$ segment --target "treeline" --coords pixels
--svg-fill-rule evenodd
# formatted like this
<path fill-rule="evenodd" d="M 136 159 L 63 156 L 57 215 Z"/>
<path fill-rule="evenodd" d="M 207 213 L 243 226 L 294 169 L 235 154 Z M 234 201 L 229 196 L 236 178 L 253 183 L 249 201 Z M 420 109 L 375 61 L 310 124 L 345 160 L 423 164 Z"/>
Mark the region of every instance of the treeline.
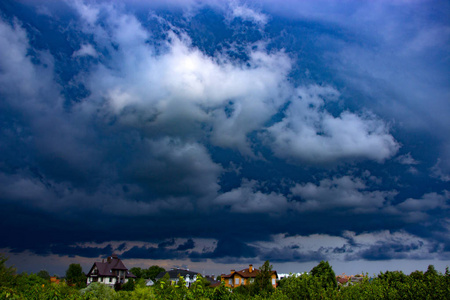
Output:
<path fill-rule="evenodd" d="M 154 286 L 149 287 L 145 285 L 146 280 L 142 278 L 130 281 L 124 285 L 122 290 L 117 291 L 100 283 L 92 283 L 88 287 L 78 286 L 75 282 L 79 274 L 78 266 L 70 267 L 66 275 L 74 276 L 71 282 L 50 283 L 47 272 L 41 272 L 37 274 L 15 274 L 15 268 L 5 266 L 6 259 L 0 256 L 0 299 L 125 299 L 225 299 L 229 300 L 252 299 L 450 299 L 450 274 L 448 266 L 444 274 L 437 272 L 433 266 L 429 266 L 426 272 L 416 271 L 408 275 L 396 271 L 392 272 L 388 271 L 373 278 L 365 276 L 361 282 L 344 286 L 338 285 L 334 272 L 328 262 L 321 262 L 307 274 L 285 278 L 279 281 L 276 290 L 272 287 L 264 272 L 271 272 L 271 267 L 267 261 L 261 269 L 262 273 L 252 285 L 239 287 L 232 290 L 222 285 L 213 288 L 208 286 L 208 282 L 199 276 L 196 281 L 188 289 L 182 277 L 177 284 L 172 284 L 167 276 L 158 281 Z"/>

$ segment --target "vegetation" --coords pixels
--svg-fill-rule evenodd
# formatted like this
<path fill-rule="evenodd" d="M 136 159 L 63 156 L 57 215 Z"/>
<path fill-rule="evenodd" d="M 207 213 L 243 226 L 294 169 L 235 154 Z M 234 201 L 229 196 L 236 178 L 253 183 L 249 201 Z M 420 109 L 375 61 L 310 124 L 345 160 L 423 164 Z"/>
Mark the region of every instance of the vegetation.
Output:
<path fill-rule="evenodd" d="M 155 281 L 156 276 L 160 273 L 163 272 L 165 272 L 165 269 L 160 267 L 156 265 L 154 265 L 146 269 L 142 269 L 138 267 L 134 267 L 130 269 L 130 272 L 134 274 L 137 278 L 152 279 L 150 280 Z"/>
<path fill-rule="evenodd" d="M 436 271 L 434 266 L 430 265 L 426 272 L 418 271 L 413 272 L 409 275 L 396 271 L 388 271 L 370 279 L 366 275 L 360 283 L 355 283 L 344 286 L 338 286 L 332 269 L 328 262 L 322 261 L 308 273 L 298 276 L 293 276 L 280 280 L 277 289 L 271 288 L 270 279 L 271 266 L 267 260 L 261 268 L 261 275 L 250 285 L 232 290 L 223 285 L 213 288 L 208 286 L 200 275 L 190 288 L 186 287 L 184 279 L 180 277 L 177 284 L 171 283 L 167 275 L 151 287 L 147 287 L 143 278 L 130 282 L 117 291 L 100 283 L 91 283 L 88 287 L 82 288 L 78 285 L 70 285 L 63 281 L 58 284 L 50 282 L 47 277 L 47 273 L 42 271 L 37 274 L 16 274 L 16 269 L 4 265 L 7 259 L 0 255 L 0 299 L 89 299 L 188 299 L 234 300 L 249 299 L 450 299 L 450 273 L 448 266 L 444 274 Z M 66 275 L 79 275 L 79 267 L 70 265 Z M 73 276 L 70 282 L 75 283 L 78 276 Z"/>
<path fill-rule="evenodd" d="M 82 272 L 82 268 L 80 264 L 76 264 L 72 263 L 67 270 L 65 276 L 66 280 L 69 285 L 73 285 L 80 288 L 85 287 L 86 287 L 86 277 L 84 273 Z"/>

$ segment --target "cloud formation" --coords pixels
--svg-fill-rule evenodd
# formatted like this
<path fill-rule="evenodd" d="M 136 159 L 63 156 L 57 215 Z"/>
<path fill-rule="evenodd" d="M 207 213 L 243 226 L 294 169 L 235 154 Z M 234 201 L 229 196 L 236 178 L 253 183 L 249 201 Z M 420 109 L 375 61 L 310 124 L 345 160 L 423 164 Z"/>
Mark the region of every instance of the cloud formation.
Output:
<path fill-rule="evenodd" d="M 414 22 L 408 23 L 401 11 L 414 12 L 418 9 L 431 9 L 420 3 L 380 4 L 350 2 L 346 8 L 323 0 L 318 4 L 263 1 L 256 9 L 252 3 L 180 2 L 124 3 L 120 5 L 103 1 L 71 1 L 57 4 L 0 4 L 0 153 L 0 217 L 12 230 L 0 234 L 0 247 L 18 254 L 27 251 L 41 255 L 97 257 L 116 250 L 126 258 L 244 263 L 249 259 L 310 262 L 323 259 L 358 260 L 421 259 L 429 255 L 435 259 L 447 259 L 450 247 L 449 232 L 448 151 L 447 101 L 448 88 L 443 84 L 448 65 L 440 59 L 447 48 L 448 21 L 437 18 L 432 25 L 425 16 L 415 16 Z M 47 231 L 53 231 L 37 245 L 35 240 Z M 57 17 L 63 11 L 68 18 Z"/>

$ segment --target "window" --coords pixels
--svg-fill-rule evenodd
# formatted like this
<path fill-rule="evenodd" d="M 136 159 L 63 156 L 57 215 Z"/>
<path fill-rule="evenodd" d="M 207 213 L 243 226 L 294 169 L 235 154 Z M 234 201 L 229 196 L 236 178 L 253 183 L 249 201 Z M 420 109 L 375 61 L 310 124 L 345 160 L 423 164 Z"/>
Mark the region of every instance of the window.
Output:
<path fill-rule="evenodd" d="M 230 277 L 229 281 L 229 285 L 232 285 L 232 279 Z"/>
<path fill-rule="evenodd" d="M 108 281 L 110 284 L 111 282 L 111 278 L 109 276 Z"/>
<path fill-rule="evenodd" d="M 272 285 L 275 285 L 276 283 L 276 281 L 273 277 L 272 281 Z"/>
<path fill-rule="evenodd" d="M 239 285 L 239 279 L 237 276 L 235 279 L 235 285 Z"/>
<path fill-rule="evenodd" d="M 245 279 L 243 277 L 241 280 L 241 284 L 244 285 L 245 285 Z"/>

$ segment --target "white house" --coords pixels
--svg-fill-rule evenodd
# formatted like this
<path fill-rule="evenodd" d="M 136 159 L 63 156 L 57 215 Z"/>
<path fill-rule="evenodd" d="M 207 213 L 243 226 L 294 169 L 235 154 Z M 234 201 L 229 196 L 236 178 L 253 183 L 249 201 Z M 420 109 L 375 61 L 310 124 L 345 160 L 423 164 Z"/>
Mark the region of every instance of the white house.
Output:
<path fill-rule="evenodd" d="M 188 287 L 193 283 L 195 282 L 199 273 L 177 268 L 178 269 L 172 269 L 169 271 L 159 273 L 156 277 L 156 281 L 158 281 L 167 273 L 169 274 L 170 280 L 170 281 L 174 283 L 178 283 L 179 277 L 180 275 L 185 280 L 186 284 L 187 288 Z"/>
<path fill-rule="evenodd" d="M 136 276 L 130 272 L 128 270 L 123 263 L 118 257 L 117 255 L 113 254 L 107 258 L 106 263 L 104 260 L 101 262 L 95 262 L 87 275 L 87 285 L 93 282 L 97 282 L 102 283 L 108 285 L 112 287 L 117 284 L 123 284 L 127 282 L 129 278 L 136 278 Z"/>

